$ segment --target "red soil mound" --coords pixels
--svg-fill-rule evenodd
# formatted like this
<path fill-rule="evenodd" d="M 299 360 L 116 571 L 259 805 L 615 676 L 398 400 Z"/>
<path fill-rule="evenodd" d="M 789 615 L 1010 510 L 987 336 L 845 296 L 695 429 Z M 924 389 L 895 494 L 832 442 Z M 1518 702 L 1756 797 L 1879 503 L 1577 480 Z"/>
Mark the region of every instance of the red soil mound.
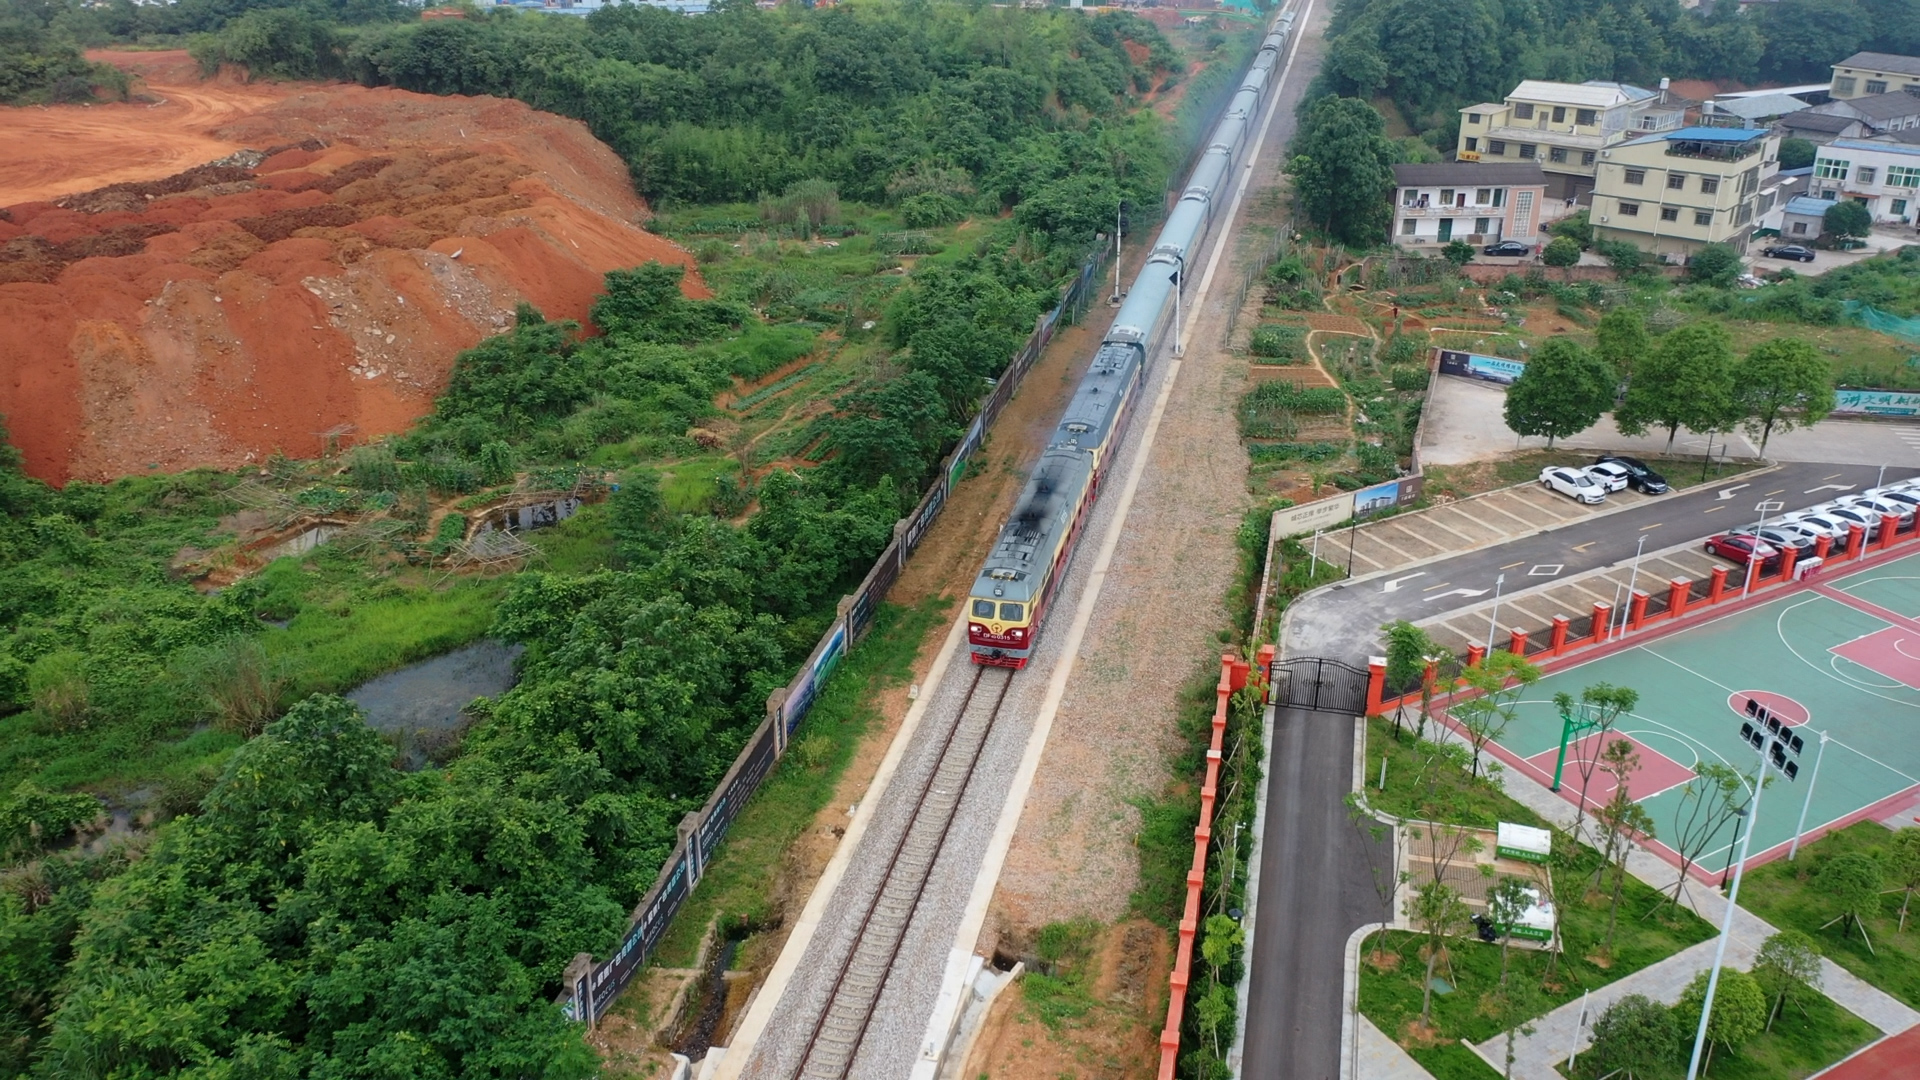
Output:
<path fill-rule="evenodd" d="M 515 303 L 528 300 L 551 317 L 584 320 L 606 270 L 654 260 L 692 264 L 687 253 L 638 227 L 648 210 L 632 192 L 623 164 L 581 124 L 498 99 L 429 97 L 397 91 L 335 86 L 304 89 L 207 129 L 149 112 L 119 122 L 134 145 L 185 135 L 190 146 L 255 149 L 182 172 L 145 165 L 136 151 L 70 165 L 74 175 L 119 182 L 53 200 L 37 181 L 10 189 L 1 173 L 0 250 L 0 409 L 33 474 L 55 482 L 202 465 L 232 466 L 271 455 L 317 456 L 325 433 L 352 426 L 348 444 L 395 432 L 429 410 L 459 350 L 509 326 Z M 0 149 L 18 143 L 8 124 L 52 113 L 87 121 L 138 106 L 16 111 L 0 117 Z M 179 88 L 157 82 L 172 61 L 145 55 L 151 92 L 178 97 Z M 688 295 L 707 295 L 696 275 L 688 274 Z"/>

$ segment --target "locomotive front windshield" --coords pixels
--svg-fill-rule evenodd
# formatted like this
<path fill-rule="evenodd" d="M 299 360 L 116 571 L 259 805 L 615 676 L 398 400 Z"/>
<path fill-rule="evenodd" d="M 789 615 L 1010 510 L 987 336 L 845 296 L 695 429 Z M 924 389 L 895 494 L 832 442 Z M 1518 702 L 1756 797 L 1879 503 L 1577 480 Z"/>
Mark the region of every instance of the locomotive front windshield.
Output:
<path fill-rule="evenodd" d="M 972 605 L 974 618 L 989 619 L 993 618 L 995 611 L 994 601 L 984 600 L 975 600 Z"/>
<path fill-rule="evenodd" d="M 1016 603 L 1001 603 L 999 615 L 1001 621 L 1012 622 L 1020 621 L 1023 617 L 1023 605 Z"/>

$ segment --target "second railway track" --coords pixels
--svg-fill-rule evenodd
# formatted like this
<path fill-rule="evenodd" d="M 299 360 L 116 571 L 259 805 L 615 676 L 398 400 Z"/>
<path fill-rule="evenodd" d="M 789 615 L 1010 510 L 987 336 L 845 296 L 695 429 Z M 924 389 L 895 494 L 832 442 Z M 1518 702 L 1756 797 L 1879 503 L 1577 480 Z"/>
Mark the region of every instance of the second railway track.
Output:
<path fill-rule="evenodd" d="M 936 762 L 919 791 L 910 820 L 894 844 L 878 889 L 854 902 L 865 906 L 853 939 L 841 958 L 828 1000 L 814 1024 L 796 1072 L 789 1074 L 799 1080 L 842 1080 L 850 1074 L 887 981 L 991 731 L 999 718 L 1014 672 L 998 668 L 976 667 L 956 717 L 945 733 Z"/>

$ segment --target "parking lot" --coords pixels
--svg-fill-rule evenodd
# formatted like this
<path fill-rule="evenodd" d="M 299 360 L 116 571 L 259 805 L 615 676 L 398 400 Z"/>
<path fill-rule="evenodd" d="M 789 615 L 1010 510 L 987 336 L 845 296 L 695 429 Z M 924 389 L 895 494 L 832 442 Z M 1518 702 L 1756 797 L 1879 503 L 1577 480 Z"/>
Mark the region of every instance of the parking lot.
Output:
<path fill-rule="evenodd" d="M 1386 571 L 1547 531 L 1609 512 L 1616 512 L 1646 503 L 1652 498 L 1633 491 L 1616 491 L 1603 503 L 1589 507 L 1530 482 L 1383 520 L 1365 523 L 1352 530 L 1352 570 L 1356 576 Z M 1319 558 L 1346 564 L 1350 531 L 1341 530 L 1321 536 Z"/>

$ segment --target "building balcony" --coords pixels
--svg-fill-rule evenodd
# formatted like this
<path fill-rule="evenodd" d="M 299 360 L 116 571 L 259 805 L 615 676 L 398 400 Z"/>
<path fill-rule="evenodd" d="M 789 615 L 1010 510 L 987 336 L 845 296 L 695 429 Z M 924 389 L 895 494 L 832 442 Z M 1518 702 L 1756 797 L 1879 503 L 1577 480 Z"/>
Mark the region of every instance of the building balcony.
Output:
<path fill-rule="evenodd" d="M 1489 217 L 1504 217 L 1507 209 L 1505 206 L 1480 205 L 1471 204 L 1463 205 L 1436 205 L 1416 206 L 1397 205 L 1396 209 L 1399 216 L 1406 218 L 1453 218 L 1482 216 Z"/>

